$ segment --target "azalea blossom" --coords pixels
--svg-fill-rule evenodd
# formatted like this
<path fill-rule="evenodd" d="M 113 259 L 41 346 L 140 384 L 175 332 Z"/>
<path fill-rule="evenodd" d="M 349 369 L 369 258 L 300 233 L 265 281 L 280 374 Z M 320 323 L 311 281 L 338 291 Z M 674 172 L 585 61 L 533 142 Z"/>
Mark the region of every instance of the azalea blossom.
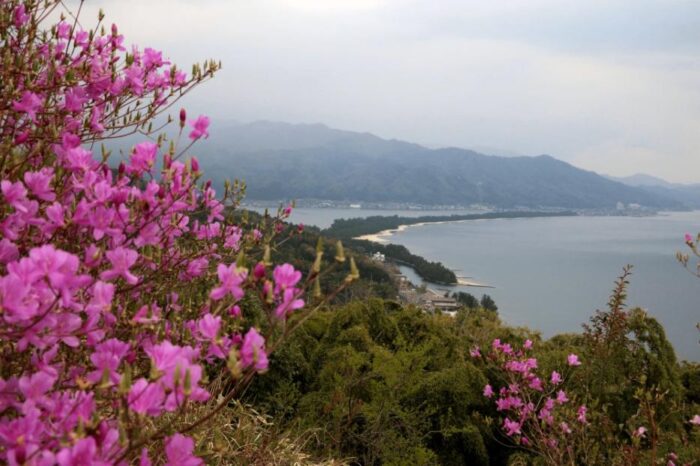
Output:
<path fill-rule="evenodd" d="M 138 254 L 135 250 L 119 247 L 113 250 L 107 251 L 106 256 L 111 263 L 112 267 L 109 269 L 102 272 L 100 278 L 104 280 L 112 280 L 119 277 L 125 278 L 126 282 L 133 285 L 137 283 L 139 279 L 138 277 L 131 273 L 129 269 L 135 264 L 138 258 Z"/>
<path fill-rule="evenodd" d="M 275 293 L 279 293 L 287 289 L 292 288 L 298 283 L 301 278 L 301 272 L 295 270 L 292 265 L 286 263 L 276 267 L 273 271 L 273 276 L 275 283 Z"/>
<path fill-rule="evenodd" d="M 551 379 L 550 380 L 553 385 L 557 385 L 562 382 L 562 380 L 561 376 L 557 371 L 553 371 L 551 375 Z"/>
<path fill-rule="evenodd" d="M 13 102 L 12 107 L 15 111 L 26 113 L 31 121 L 36 122 L 36 115 L 42 105 L 42 99 L 36 94 L 30 91 L 24 91 L 20 100 Z"/>
<path fill-rule="evenodd" d="M 203 137 L 207 139 L 209 135 L 208 128 L 210 123 L 210 119 L 207 116 L 201 115 L 198 118 L 190 123 L 193 129 L 189 134 L 189 138 L 194 140 L 199 139 Z"/>
<path fill-rule="evenodd" d="M 191 438 L 178 433 L 165 440 L 165 450 L 167 461 L 165 466 L 198 466 L 204 463 L 202 460 L 194 455 L 194 442 Z"/>
<path fill-rule="evenodd" d="M 577 413 L 577 419 L 579 423 L 586 424 L 587 422 L 586 416 L 587 412 L 587 409 L 585 405 L 582 405 L 578 408 Z"/>
<path fill-rule="evenodd" d="M 521 434 L 521 425 L 519 422 L 510 420 L 511 419 L 507 418 L 504 421 L 503 425 L 506 430 L 506 434 L 509 436 L 512 436 Z"/>
<path fill-rule="evenodd" d="M 575 354 L 569 354 L 567 358 L 567 362 L 569 366 L 578 366 L 582 363 L 579 360 L 578 356 Z"/>
<path fill-rule="evenodd" d="M 235 300 L 240 300 L 244 295 L 242 285 L 245 281 L 248 273 L 247 269 L 239 268 L 236 264 L 232 264 L 229 266 L 220 263 L 217 268 L 217 273 L 220 283 L 220 285 L 212 290 L 210 295 L 213 300 L 219 300 L 230 294 Z"/>
<path fill-rule="evenodd" d="M 251 328 L 246 334 L 240 351 L 241 359 L 241 364 L 244 368 L 252 366 L 257 372 L 265 372 L 268 367 L 268 359 L 265 350 L 265 339 L 259 334 L 255 328 Z"/>
<path fill-rule="evenodd" d="M 163 409 L 163 401 L 165 398 L 165 392 L 163 387 L 158 383 L 150 383 L 144 378 L 139 378 L 132 386 L 128 395 L 128 404 L 130 409 L 135 412 L 141 414 L 146 414 L 153 416 L 160 414 Z"/>

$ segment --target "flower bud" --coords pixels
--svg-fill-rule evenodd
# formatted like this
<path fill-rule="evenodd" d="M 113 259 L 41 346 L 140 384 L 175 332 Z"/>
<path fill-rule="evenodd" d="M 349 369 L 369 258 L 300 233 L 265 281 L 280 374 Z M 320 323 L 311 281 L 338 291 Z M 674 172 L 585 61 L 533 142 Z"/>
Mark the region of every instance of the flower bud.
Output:
<path fill-rule="evenodd" d="M 180 128 L 184 128 L 186 124 L 186 110 L 183 108 L 180 109 L 179 118 L 179 122 Z"/>
<path fill-rule="evenodd" d="M 345 259 L 344 249 L 341 241 L 337 241 L 336 246 L 336 253 L 335 260 L 340 263 L 341 263 L 345 262 L 346 258 Z"/>
<path fill-rule="evenodd" d="M 102 373 L 102 374 L 98 388 L 107 388 L 111 386 L 111 381 L 110 372 L 109 368 L 105 367 Z"/>
<path fill-rule="evenodd" d="M 242 373 L 242 372 L 237 355 L 237 349 L 232 349 L 230 350 L 227 362 L 227 367 L 233 378 L 235 380 L 239 379 Z"/>
<path fill-rule="evenodd" d="M 315 260 L 312 267 L 312 272 L 317 274 L 321 272 L 322 258 L 323 252 L 317 252 Z"/>
<path fill-rule="evenodd" d="M 271 258 L 271 253 L 270 246 L 266 245 L 264 250 L 263 261 L 262 261 L 265 266 L 270 266 L 272 265 Z"/>
<path fill-rule="evenodd" d="M 352 278 L 354 279 L 358 279 L 360 278 L 360 274 L 353 257 L 350 257 L 350 268 L 351 272 L 350 273 Z"/>
<path fill-rule="evenodd" d="M 191 160 L 191 167 L 193 172 L 199 172 L 199 164 L 198 160 L 194 157 L 192 157 Z"/>
<path fill-rule="evenodd" d="M 322 293 L 320 285 L 320 281 L 317 277 L 314 281 L 313 292 L 313 297 L 316 298 L 320 298 L 322 295 Z"/>
<path fill-rule="evenodd" d="M 255 280 L 259 280 L 265 277 L 266 272 L 266 268 L 264 263 L 263 262 L 259 262 L 254 266 L 253 273 Z"/>
<path fill-rule="evenodd" d="M 191 372 L 189 368 L 185 371 L 185 373 L 183 391 L 184 395 L 188 397 L 191 395 L 192 391 L 192 387 Z"/>
<path fill-rule="evenodd" d="M 126 365 L 125 370 L 121 377 L 119 385 L 119 394 L 127 394 L 131 388 L 132 384 L 132 373 L 131 366 Z"/>
<path fill-rule="evenodd" d="M 173 384 L 175 388 L 179 387 L 181 375 L 181 366 L 178 364 L 175 368 L 173 376 Z"/>

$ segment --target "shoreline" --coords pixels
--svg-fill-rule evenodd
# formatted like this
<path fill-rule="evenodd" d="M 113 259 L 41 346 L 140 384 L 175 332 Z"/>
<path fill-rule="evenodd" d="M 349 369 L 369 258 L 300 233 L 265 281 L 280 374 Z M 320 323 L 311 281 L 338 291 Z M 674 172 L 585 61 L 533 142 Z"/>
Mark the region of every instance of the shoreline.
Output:
<path fill-rule="evenodd" d="M 430 224 L 440 224 L 466 222 L 471 220 L 456 220 L 452 221 L 423 222 L 411 224 L 403 224 L 398 226 L 398 228 L 383 230 L 377 233 L 367 234 L 352 238 L 358 240 L 364 240 L 384 245 L 392 243 L 389 239 L 397 233 L 404 231 L 410 227 L 418 226 L 422 226 Z M 453 284 L 439 284 L 442 286 L 463 286 L 479 288 L 495 288 L 495 286 L 471 280 L 471 277 L 461 277 L 457 276 L 457 282 Z M 404 265 L 410 267 L 415 271 L 410 265 Z"/>
<path fill-rule="evenodd" d="M 379 232 L 358 236 L 351 239 L 375 242 L 381 244 L 390 244 L 389 240 L 384 238 L 393 236 L 397 233 L 403 232 L 410 227 L 422 226 L 431 224 L 437 224 L 456 223 L 465 222 L 471 220 L 454 220 L 450 221 L 446 221 L 424 222 L 400 225 L 396 228 L 383 230 Z"/>

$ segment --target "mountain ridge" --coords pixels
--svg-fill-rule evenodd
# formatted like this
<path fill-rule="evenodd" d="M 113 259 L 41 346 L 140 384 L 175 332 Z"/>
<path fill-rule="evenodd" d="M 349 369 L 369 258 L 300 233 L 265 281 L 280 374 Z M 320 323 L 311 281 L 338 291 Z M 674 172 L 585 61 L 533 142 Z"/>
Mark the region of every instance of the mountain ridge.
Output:
<path fill-rule="evenodd" d="M 263 121 L 252 123 L 212 127 L 212 136 L 196 150 L 205 173 L 219 186 L 226 177 L 244 179 L 248 185 L 247 198 L 255 200 L 312 199 L 339 201 L 412 203 L 427 205 L 471 205 L 476 204 L 504 208 L 616 209 L 619 204 L 637 204 L 654 209 L 682 209 L 688 207 L 687 203 L 662 191 L 650 191 L 604 178 L 596 173 L 575 167 L 550 155 L 504 157 L 482 154 L 472 150 L 455 147 L 431 149 L 406 141 L 384 139 L 372 134 L 340 130 L 321 124 L 293 124 Z"/>

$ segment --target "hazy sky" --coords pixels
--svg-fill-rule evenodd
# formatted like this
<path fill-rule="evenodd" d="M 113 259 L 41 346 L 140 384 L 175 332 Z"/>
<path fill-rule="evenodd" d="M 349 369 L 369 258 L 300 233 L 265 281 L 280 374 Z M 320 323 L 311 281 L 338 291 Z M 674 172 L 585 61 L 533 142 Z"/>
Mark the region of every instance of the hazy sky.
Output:
<path fill-rule="evenodd" d="M 127 37 L 127 41 L 162 49 L 170 59 L 188 69 L 192 61 L 212 57 L 222 60 L 224 68 L 215 79 L 198 89 L 186 102 L 191 111 L 206 112 L 216 119 L 246 121 L 262 119 L 301 123 L 322 123 L 342 129 L 372 132 L 380 136 L 439 146 L 492 148 L 530 155 L 546 153 L 581 167 L 615 175 L 645 172 L 679 182 L 700 182 L 700 0 L 577 0 L 88 0 L 83 23 L 86 27 L 100 5 Z"/>

